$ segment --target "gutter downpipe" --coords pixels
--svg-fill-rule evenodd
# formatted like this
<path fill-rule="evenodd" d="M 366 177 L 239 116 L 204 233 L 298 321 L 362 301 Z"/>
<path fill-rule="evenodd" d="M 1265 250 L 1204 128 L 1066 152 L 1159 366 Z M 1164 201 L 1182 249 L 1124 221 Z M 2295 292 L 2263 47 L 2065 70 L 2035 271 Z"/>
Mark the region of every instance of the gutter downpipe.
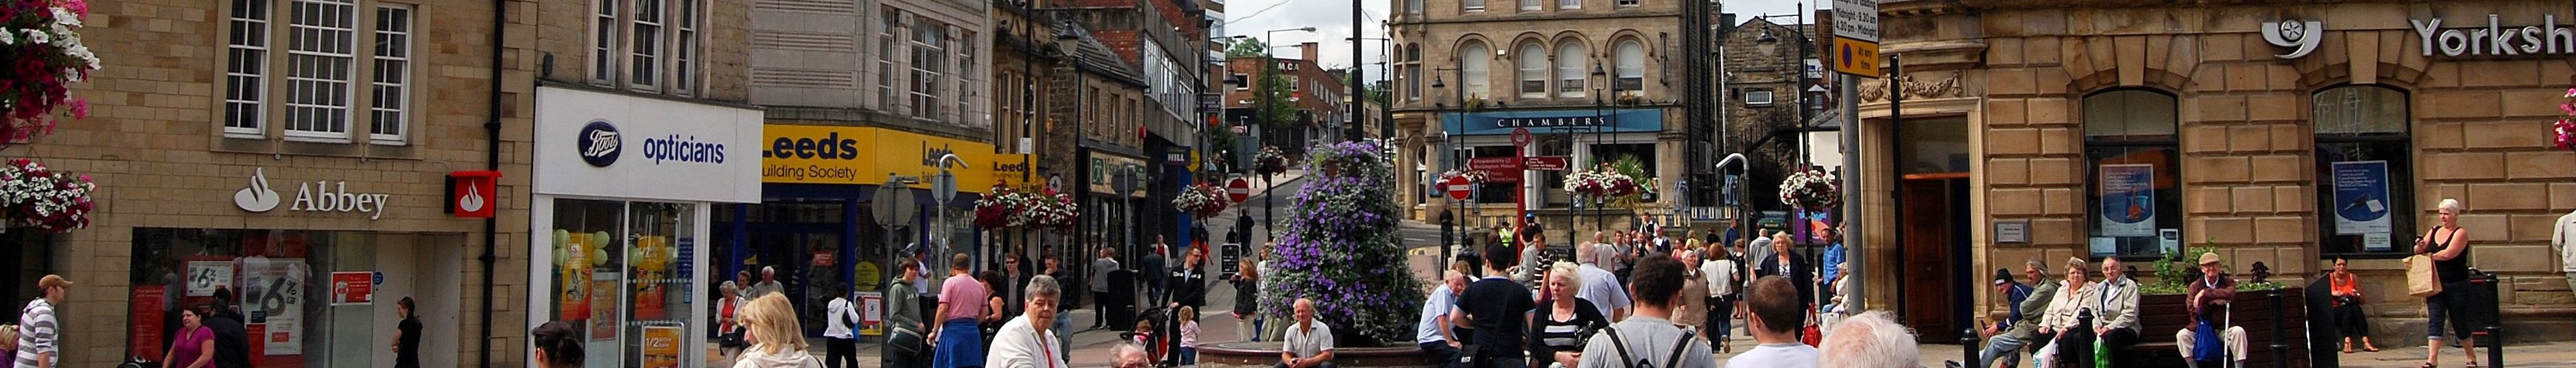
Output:
<path fill-rule="evenodd" d="M 486 161 L 486 170 L 500 170 L 501 128 L 504 54 L 506 50 L 507 4 L 512 0 L 492 0 L 492 20 L 490 84 L 487 105 L 487 120 L 483 128 L 487 134 Z M 480 324 L 481 328 L 478 367 L 492 368 L 492 341 L 494 337 L 494 302 L 496 285 L 497 241 L 497 216 L 483 219 L 483 252 L 477 257 L 482 266 L 483 288 L 481 298 Z"/>

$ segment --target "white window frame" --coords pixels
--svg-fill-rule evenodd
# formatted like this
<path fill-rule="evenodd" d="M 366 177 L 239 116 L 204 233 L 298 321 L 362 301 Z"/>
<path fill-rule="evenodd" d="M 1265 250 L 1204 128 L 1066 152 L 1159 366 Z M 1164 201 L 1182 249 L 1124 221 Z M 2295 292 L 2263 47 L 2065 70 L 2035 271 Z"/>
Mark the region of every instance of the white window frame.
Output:
<path fill-rule="evenodd" d="M 1543 0 L 1518 0 L 1518 9 L 1522 11 L 1536 11 L 1541 10 L 1541 4 Z"/>
<path fill-rule="evenodd" d="M 908 39 L 898 35 L 898 30 L 907 14 L 892 8 L 884 8 L 879 13 L 878 72 L 879 105 L 881 112 L 897 114 L 902 114 L 902 106 L 908 94 L 897 86 L 898 75 L 909 71 L 899 69 L 894 57 L 899 54 L 908 55 L 908 49 L 903 48 L 909 44 Z"/>
<path fill-rule="evenodd" d="M 629 59 L 625 72 L 628 82 L 628 88 L 639 91 L 652 92 L 658 91 L 663 78 L 661 74 L 665 46 L 668 17 L 668 9 L 662 0 L 632 0 L 629 8 L 633 10 L 631 17 L 624 25 Z"/>
<path fill-rule="evenodd" d="M 1625 39 L 1615 44 L 1613 51 L 1614 59 L 1612 88 L 1620 88 L 1620 95 L 1634 95 L 1642 93 L 1645 70 L 1645 53 L 1642 42 L 1635 39 Z M 1623 87 L 1629 85 L 1632 80 L 1634 87 Z"/>
<path fill-rule="evenodd" d="M 1250 76 L 1240 73 L 1230 73 L 1230 78 L 1236 81 L 1233 89 L 1239 91 L 1245 91 L 1250 89 L 1253 82 Z"/>
<path fill-rule="evenodd" d="M 1472 43 L 1461 49 L 1469 51 L 1459 54 L 1460 83 L 1462 87 L 1459 97 L 1467 99 L 1479 99 L 1491 96 L 1490 89 L 1492 55 L 1490 46 L 1482 43 Z"/>
<path fill-rule="evenodd" d="M 1487 0 L 1462 0 L 1462 12 L 1484 12 L 1487 8 Z"/>
<path fill-rule="evenodd" d="M 1585 97 L 1589 86 L 1589 74 L 1586 67 L 1590 60 L 1588 47 L 1579 41 L 1567 40 L 1559 44 L 1554 55 L 1556 92 L 1553 94 L 1561 98 L 1578 98 Z"/>
<path fill-rule="evenodd" d="M 698 75 L 703 71 L 699 66 L 702 43 L 699 39 L 701 22 L 704 17 L 704 7 L 700 0 L 676 0 L 678 4 L 677 15 L 681 18 L 669 25 L 676 29 L 675 34 L 670 40 L 673 45 L 670 89 L 677 95 L 695 96 L 702 83 Z"/>
<path fill-rule="evenodd" d="M 946 71 L 942 67 L 946 60 L 944 44 L 948 39 L 944 33 L 949 30 L 949 26 L 937 24 L 916 14 L 912 34 L 908 41 L 913 59 L 909 70 L 912 81 L 907 91 L 912 109 L 910 117 L 938 120 L 943 109 L 940 100 L 942 92 L 938 84 L 945 81 Z M 934 30 L 940 33 L 925 33 L 924 30 Z"/>
<path fill-rule="evenodd" d="M 1547 82 L 1550 78 L 1548 74 L 1548 50 L 1537 42 L 1525 43 L 1518 47 L 1516 61 L 1516 81 L 1520 84 L 1515 88 L 1521 98 L 1543 98 L 1548 96 Z M 1535 85 L 1531 84 L 1535 80 Z"/>
<path fill-rule="evenodd" d="M 1773 92 L 1767 89 L 1753 89 L 1745 91 L 1744 96 L 1745 105 L 1753 107 L 1765 107 L 1770 106 L 1774 103 Z"/>
<path fill-rule="evenodd" d="M 622 21 L 620 9 L 625 0 L 594 0 L 591 9 L 591 33 L 589 37 L 591 60 L 587 77 L 592 84 L 603 86 L 613 86 L 618 80 L 621 71 L 620 62 L 625 56 L 621 53 L 619 31 Z"/>
<path fill-rule="evenodd" d="M 973 104 L 976 100 L 968 97 L 974 89 L 970 88 L 976 77 L 975 73 L 978 69 L 975 64 L 976 54 L 974 31 L 952 26 L 949 36 L 951 48 L 957 52 L 955 66 L 951 69 L 954 83 L 946 92 L 952 94 L 949 98 L 956 102 L 956 125 L 975 126 L 973 122 L 967 121 L 973 117 Z"/>
<path fill-rule="evenodd" d="M 273 0 L 235 0 L 228 10 L 233 13 L 229 15 L 226 54 L 227 65 L 225 71 L 225 102 L 222 131 L 227 138 L 264 138 L 269 105 L 267 97 L 272 40 Z"/>
<path fill-rule="evenodd" d="M 406 145 L 413 114 L 410 101 L 415 95 L 412 81 L 414 65 L 413 46 L 417 41 L 417 13 L 411 5 L 386 4 L 375 7 L 377 17 L 374 26 L 375 52 L 371 61 L 373 67 L 369 122 L 369 138 L 372 143 L 391 145 Z"/>
<path fill-rule="evenodd" d="M 1582 7 L 1583 0 L 1558 0 L 1556 5 L 1559 10 L 1568 10 L 1581 9 Z"/>
<path fill-rule="evenodd" d="M 1621 7 L 1633 7 L 1641 5 L 1641 0 L 1616 0 L 1616 6 Z"/>
<path fill-rule="evenodd" d="M 356 0 L 290 0 L 290 32 L 287 88 L 288 94 L 285 135 L 289 140 L 335 142 L 348 142 L 353 132 L 357 74 L 356 31 L 359 27 Z M 337 7 L 343 11 L 340 24 L 334 24 L 321 13 L 309 18 L 321 20 L 313 24 L 301 24 L 293 20 L 309 17 L 291 16 L 295 12 L 305 11 L 308 7 L 316 12 Z M 339 44 L 323 44 L 329 38 L 313 39 L 334 32 L 339 33 Z M 336 96 L 327 87 L 338 84 Z M 338 61 L 338 71 L 330 70 L 334 60 Z"/>

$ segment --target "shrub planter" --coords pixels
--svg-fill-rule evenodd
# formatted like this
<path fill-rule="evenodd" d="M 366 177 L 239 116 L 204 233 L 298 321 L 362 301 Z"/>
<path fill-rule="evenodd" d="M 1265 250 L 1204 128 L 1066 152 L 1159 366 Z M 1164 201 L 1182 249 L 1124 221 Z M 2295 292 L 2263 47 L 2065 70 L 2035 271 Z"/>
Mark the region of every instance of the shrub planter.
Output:
<path fill-rule="evenodd" d="M 1281 342 L 1243 342 L 1242 341 L 1200 345 L 1198 352 L 1199 365 L 1204 368 L 1271 368 L 1279 363 Z M 1336 347 L 1333 362 L 1338 368 L 1436 368 L 1424 351 L 1414 346 L 1396 347 Z"/>

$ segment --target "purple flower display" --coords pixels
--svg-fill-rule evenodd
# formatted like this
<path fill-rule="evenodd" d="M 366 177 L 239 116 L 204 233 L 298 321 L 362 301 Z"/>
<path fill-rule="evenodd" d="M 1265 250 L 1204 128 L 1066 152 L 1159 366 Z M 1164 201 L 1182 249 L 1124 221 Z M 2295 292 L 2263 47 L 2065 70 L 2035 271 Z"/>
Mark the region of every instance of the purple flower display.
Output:
<path fill-rule="evenodd" d="M 1408 342 L 1422 297 L 1422 282 L 1412 275 L 1397 230 L 1399 208 L 1393 200 L 1392 168 L 1380 141 L 1324 143 L 1311 148 L 1303 165 L 1312 176 L 1294 195 L 1290 214 L 1279 221 L 1286 229 L 1277 245 L 1275 271 L 1266 275 L 1260 310 L 1275 318 L 1290 318 L 1290 304 L 1299 297 L 1316 300 L 1318 319 L 1346 335 L 1381 342 Z"/>

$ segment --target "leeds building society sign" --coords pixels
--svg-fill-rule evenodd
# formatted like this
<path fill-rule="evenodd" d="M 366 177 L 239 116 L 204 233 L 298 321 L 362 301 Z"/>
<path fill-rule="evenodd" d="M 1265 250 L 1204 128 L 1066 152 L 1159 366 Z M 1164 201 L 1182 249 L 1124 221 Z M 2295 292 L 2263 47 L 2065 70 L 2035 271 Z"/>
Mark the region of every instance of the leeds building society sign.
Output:
<path fill-rule="evenodd" d="M 2542 23 L 2537 25 L 2500 25 L 2499 15 L 2489 14 L 2483 26 L 2444 28 L 2446 24 L 2443 18 L 2415 19 L 2409 21 L 2418 38 L 2421 55 L 2453 57 L 2474 56 L 2537 56 L 2576 55 L 2576 30 L 2557 24 L 2554 15 L 2544 15 Z M 2315 51 L 2323 40 L 2323 22 L 2315 21 L 2285 20 L 2265 23 L 2261 31 L 2267 43 L 2290 50 L 2274 56 L 2283 59 L 2296 59 Z"/>

